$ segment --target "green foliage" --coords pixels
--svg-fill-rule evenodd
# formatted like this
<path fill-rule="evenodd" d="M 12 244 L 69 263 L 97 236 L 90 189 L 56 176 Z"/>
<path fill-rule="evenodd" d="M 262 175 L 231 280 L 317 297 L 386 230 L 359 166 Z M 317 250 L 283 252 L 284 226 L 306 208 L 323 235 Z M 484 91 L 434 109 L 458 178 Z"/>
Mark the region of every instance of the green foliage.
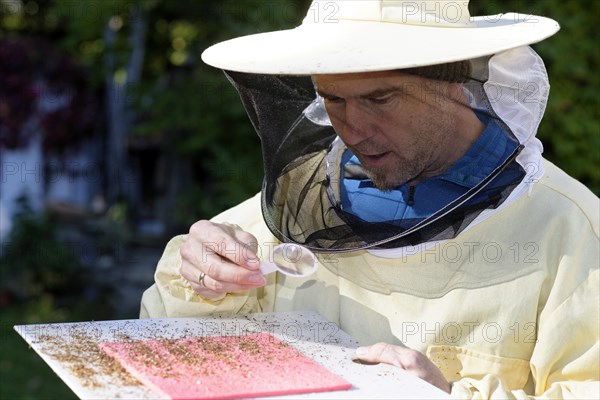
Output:
<path fill-rule="evenodd" d="M 178 221 L 188 224 L 200 218 L 208 218 L 259 191 L 263 175 L 259 138 L 249 122 L 237 93 L 221 72 L 202 63 L 199 54 L 212 43 L 240 35 L 293 26 L 300 21 L 304 8 L 292 1 L 270 2 L 243 2 L 227 0 L 217 3 L 198 3 L 182 12 L 184 7 L 168 2 L 158 4 L 149 26 L 155 27 L 149 39 L 158 46 L 148 46 L 146 74 L 156 74 L 156 79 L 148 79 L 135 90 L 140 117 L 134 131 L 135 135 L 161 139 L 177 154 L 190 160 L 195 184 L 184 189 L 179 199 L 176 214 Z"/>
<path fill-rule="evenodd" d="M 164 144 L 170 154 L 169 159 L 187 164 L 185 187 L 181 193 L 174 213 L 185 225 L 198 218 L 207 218 L 259 191 L 262 172 L 259 140 L 244 112 L 236 93 L 220 72 L 204 64 L 199 57 L 202 51 L 214 43 L 241 35 L 296 26 L 300 23 L 309 5 L 309 0 L 249 1 L 229 0 L 216 1 L 124 0 L 81 1 L 63 0 L 46 1 L 32 0 L 26 4 L 38 4 L 39 12 L 23 12 L 0 16 L 6 31 L 48 36 L 89 68 L 96 84 L 101 86 L 105 79 L 107 51 L 116 53 L 116 64 L 123 65 L 132 49 L 129 39 L 133 19 L 142 16 L 148 21 L 142 77 L 125 99 L 112 92 L 113 101 L 125 101 L 138 113 L 131 136 Z M 552 88 L 546 115 L 539 129 L 539 136 L 545 147 L 545 156 L 598 194 L 600 188 L 600 124 L 598 91 L 600 75 L 593 71 L 600 62 L 596 21 L 600 11 L 600 1 L 531 0 L 471 0 L 470 5 L 471 15 L 488 15 L 512 11 L 550 17 L 558 20 L 562 28 L 557 35 L 533 46 L 546 62 Z M 107 49 L 105 33 L 108 25 L 118 36 L 113 48 Z M 126 73 L 123 68 L 117 68 L 116 77 Z"/>
<path fill-rule="evenodd" d="M 551 90 L 546 112 L 538 131 L 538 136 L 545 146 L 544 156 L 590 188 L 596 195 L 600 194 L 600 109 L 599 99 L 600 75 L 595 71 L 600 63 L 599 37 L 597 25 L 600 12 L 600 1 L 528 0 L 506 0 L 501 2 L 484 0 L 470 2 L 471 15 L 488 15 L 511 11 L 526 14 L 545 16 L 557 20 L 561 26 L 561 30 L 551 38 L 533 46 L 544 60 L 549 74 Z"/>
<path fill-rule="evenodd" d="M 25 128 L 32 120 L 32 116 L 36 117 L 43 140 L 43 148 L 58 151 L 75 145 L 93 133 L 99 110 L 94 93 L 88 89 L 86 72 L 66 54 L 58 51 L 44 40 L 36 40 L 29 38 L 17 38 L 5 39 L 0 36 L 0 128 L 3 132 L 0 136 L 0 146 L 11 149 L 26 147 L 32 136 L 30 131 Z M 46 103 L 55 103 L 50 110 L 40 111 L 39 103 L 41 99 Z"/>
<path fill-rule="evenodd" d="M 68 399 L 77 397 L 70 390 L 13 329 L 13 325 L 83 321 L 93 319 L 108 319 L 113 316 L 109 307 L 102 303 L 104 299 L 91 300 L 82 294 L 86 286 L 90 287 L 93 282 L 84 276 L 84 271 L 69 246 L 57 239 L 55 223 L 46 215 L 41 215 L 33 212 L 25 196 L 18 199 L 19 211 L 15 217 L 13 229 L 0 249 L 0 355 L 0 399 Z M 116 209 L 109 218 L 118 222 L 121 218 L 122 211 Z"/>
<path fill-rule="evenodd" d="M 60 41 L 63 49 L 77 49 L 72 53 L 93 70 L 96 82 L 103 80 L 105 53 L 112 50 L 116 56 L 115 64 L 123 66 L 131 47 L 128 36 L 130 32 L 133 18 L 147 18 L 148 26 L 142 80 L 131 87 L 126 99 L 120 98 L 118 93 L 110 94 L 112 101 L 125 101 L 135 110 L 137 117 L 130 135 L 134 138 L 161 143 L 171 155 L 168 159 L 187 164 L 192 179 L 179 195 L 175 216 L 185 226 L 199 218 L 207 218 L 259 191 L 262 179 L 262 166 L 259 140 L 250 123 L 236 93 L 221 71 L 207 66 L 200 59 L 201 52 L 213 43 L 240 35 L 295 26 L 300 22 L 307 6 L 307 1 L 286 0 L 275 2 L 226 0 L 215 2 L 151 0 L 108 0 L 95 3 L 93 8 L 89 3 L 58 0 L 49 12 L 61 21 L 66 30 Z M 106 24 L 112 28 L 117 38 L 113 49 L 106 49 Z M 117 68 L 117 74 L 124 74 L 125 70 Z"/>
<path fill-rule="evenodd" d="M 65 245 L 56 239 L 53 224 L 47 216 L 34 213 L 28 203 L 25 196 L 19 198 L 19 212 L 15 215 L 13 228 L 6 242 L 2 244 L 0 255 L 0 290 L 7 291 L 20 298 L 31 298 L 40 297 L 46 294 L 57 294 L 77 288 L 79 266 L 74 256 Z"/>

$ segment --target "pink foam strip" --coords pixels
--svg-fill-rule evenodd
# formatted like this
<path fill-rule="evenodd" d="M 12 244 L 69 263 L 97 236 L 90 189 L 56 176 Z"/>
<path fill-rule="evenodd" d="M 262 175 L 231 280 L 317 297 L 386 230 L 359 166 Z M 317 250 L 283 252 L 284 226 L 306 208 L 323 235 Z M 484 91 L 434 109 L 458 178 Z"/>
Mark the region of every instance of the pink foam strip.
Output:
<path fill-rule="evenodd" d="M 167 339 L 129 342 L 103 342 L 100 346 L 104 351 L 118 360 L 124 368 L 141 382 L 162 396 L 174 399 L 231 399 L 243 397 L 258 397 L 350 389 L 351 384 L 315 362 L 288 345 L 269 334 L 262 333 L 238 336 L 198 337 L 181 339 Z"/>

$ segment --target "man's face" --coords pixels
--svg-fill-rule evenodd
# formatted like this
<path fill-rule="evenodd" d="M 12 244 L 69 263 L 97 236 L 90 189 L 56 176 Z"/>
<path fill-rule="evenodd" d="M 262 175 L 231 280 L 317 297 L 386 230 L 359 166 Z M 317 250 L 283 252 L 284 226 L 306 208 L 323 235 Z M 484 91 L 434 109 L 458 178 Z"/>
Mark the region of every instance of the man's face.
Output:
<path fill-rule="evenodd" d="M 448 149 L 452 147 L 451 139 L 455 120 L 451 110 L 456 101 L 448 98 L 448 93 L 452 92 L 452 84 L 434 81 L 394 71 L 327 75 L 315 75 L 314 80 L 318 93 L 325 99 L 325 105 L 334 129 L 349 149 L 357 156 L 366 172 L 380 190 L 390 190 L 412 179 L 427 177 L 443 172 L 443 166 L 447 166 Z"/>

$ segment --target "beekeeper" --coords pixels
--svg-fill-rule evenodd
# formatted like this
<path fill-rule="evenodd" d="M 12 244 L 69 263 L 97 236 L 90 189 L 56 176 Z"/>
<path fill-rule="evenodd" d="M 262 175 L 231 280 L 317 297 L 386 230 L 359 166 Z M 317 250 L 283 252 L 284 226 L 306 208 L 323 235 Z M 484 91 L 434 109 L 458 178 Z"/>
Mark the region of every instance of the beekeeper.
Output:
<path fill-rule="evenodd" d="M 458 398 L 524 398 L 531 396 L 558 398 L 597 398 L 599 391 L 599 200 L 589 190 L 542 157 L 542 145 L 535 136 L 549 96 L 549 82 L 542 59 L 528 46 L 558 32 L 558 23 L 545 17 L 516 14 L 470 17 L 467 1 L 371 1 L 314 1 L 303 23 L 295 29 L 245 36 L 214 45 L 203 53 L 203 61 L 224 71 L 236 89 L 261 140 L 265 173 L 262 193 L 210 220 L 196 222 L 187 234 L 171 239 L 156 270 L 156 283 L 143 294 L 141 317 L 173 317 L 315 309 L 361 343 L 356 356 L 367 361 L 390 363 L 407 370 Z M 268 258 L 274 246 L 281 242 L 300 244 L 318 254 L 318 272 L 300 279 L 277 273 L 262 276 L 258 260 Z"/>

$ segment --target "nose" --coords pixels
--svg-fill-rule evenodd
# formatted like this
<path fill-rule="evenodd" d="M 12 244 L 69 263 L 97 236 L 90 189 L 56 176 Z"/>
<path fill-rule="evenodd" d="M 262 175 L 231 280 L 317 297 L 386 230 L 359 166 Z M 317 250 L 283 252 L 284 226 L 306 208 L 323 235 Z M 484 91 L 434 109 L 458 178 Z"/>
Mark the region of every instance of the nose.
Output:
<path fill-rule="evenodd" d="M 342 113 L 343 117 L 340 121 L 340 129 L 337 129 L 338 134 L 345 144 L 349 146 L 353 146 L 373 136 L 373 132 L 368 128 L 369 123 L 368 118 L 368 114 L 362 110 L 360 105 L 348 100 L 345 106 L 344 112 Z"/>

